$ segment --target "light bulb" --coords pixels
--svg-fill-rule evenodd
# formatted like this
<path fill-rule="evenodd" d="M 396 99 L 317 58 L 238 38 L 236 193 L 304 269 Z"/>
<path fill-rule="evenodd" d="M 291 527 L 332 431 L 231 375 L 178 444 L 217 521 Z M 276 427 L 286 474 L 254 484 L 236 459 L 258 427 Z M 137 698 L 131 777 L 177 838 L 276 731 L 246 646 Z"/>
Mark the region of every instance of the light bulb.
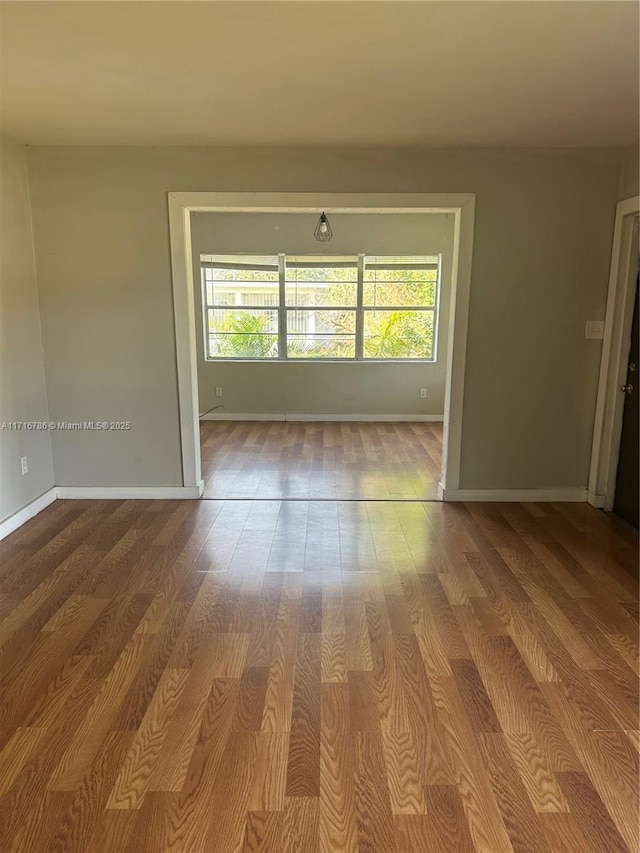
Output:
<path fill-rule="evenodd" d="M 332 230 L 327 217 L 323 211 L 319 218 L 314 231 L 314 235 L 317 240 L 321 242 L 326 242 L 332 238 Z"/>

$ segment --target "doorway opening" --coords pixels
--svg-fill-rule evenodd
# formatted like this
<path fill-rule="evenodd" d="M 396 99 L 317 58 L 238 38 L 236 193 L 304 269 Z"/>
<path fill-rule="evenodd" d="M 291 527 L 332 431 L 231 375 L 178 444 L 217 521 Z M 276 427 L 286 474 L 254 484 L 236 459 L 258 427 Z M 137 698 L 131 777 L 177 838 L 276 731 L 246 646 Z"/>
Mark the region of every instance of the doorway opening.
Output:
<path fill-rule="evenodd" d="M 169 199 L 183 474 L 184 485 L 204 493 L 203 462 L 208 466 L 207 443 L 217 445 L 216 464 L 223 467 L 225 455 L 237 466 L 227 478 L 225 497 L 261 497 L 286 498 L 413 500 L 446 499 L 458 492 L 465 360 L 475 196 L 469 194 L 437 195 L 342 195 L 171 193 Z M 198 312 L 204 307 L 196 302 L 200 257 L 193 244 L 193 220 L 201 214 L 274 214 L 318 217 L 323 210 L 330 216 L 351 216 L 372 223 L 376 217 L 432 215 L 448 216 L 451 226 L 448 279 L 447 338 L 442 351 L 444 371 L 442 410 L 439 417 L 418 412 L 409 416 L 374 412 L 331 410 L 292 411 L 292 400 L 265 413 L 261 408 L 247 419 L 238 421 L 241 410 L 225 416 L 225 403 L 199 399 L 198 374 Z M 343 368 L 362 371 L 350 386 L 357 389 L 374 366 L 356 358 L 364 353 L 362 336 L 367 334 L 366 322 L 354 325 L 354 364 L 347 357 L 313 365 L 317 374 L 296 379 L 303 390 L 319 378 L 319 371 Z M 289 380 L 275 384 L 280 388 L 295 386 L 296 373 L 309 367 L 293 359 L 282 359 L 278 368 L 289 373 Z M 247 366 L 236 362 L 227 383 L 230 390 L 241 386 L 237 369 Z M 336 439 L 340 428 L 339 457 L 349 446 L 349 464 L 336 465 Z M 277 312 L 295 308 L 297 323 L 307 308 L 283 303 L 274 308 Z M 276 367 L 260 360 L 259 369 L 250 371 L 260 385 L 260 370 Z M 354 317 L 372 308 L 360 300 L 353 307 Z M 382 249 L 365 246 L 359 256 L 382 255 Z M 212 420 L 204 421 L 202 449 L 200 415 L 208 411 Z M 413 358 L 406 358 L 404 370 L 414 369 Z M 271 476 L 265 479 L 264 466 L 271 466 Z M 307 345 L 299 334 L 296 345 Z M 283 462 L 288 475 L 282 481 Z M 345 247 L 335 246 L 342 255 Z"/>
<path fill-rule="evenodd" d="M 638 529 L 638 424 L 637 301 L 639 254 L 639 231 L 640 197 L 636 196 L 617 204 L 598 395 L 596 410 L 588 499 L 591 504 L 609 512 L 616 511 L 629 523 Z M 632 351 L 632 346 L 636 347 L 636 355 Z"/>
<path fill-rule="evenodd" d="M 313 213 L 241 214 L 193 213 L 191 224 L 202 469 L 206 497 L 341 499 L 436 499 L 441 473 L 442 430 L 446 376 L 454 218 L 452 214 L 331 214 L 332 240 L 318 244 L 314 232 L 318 219 Z"/>

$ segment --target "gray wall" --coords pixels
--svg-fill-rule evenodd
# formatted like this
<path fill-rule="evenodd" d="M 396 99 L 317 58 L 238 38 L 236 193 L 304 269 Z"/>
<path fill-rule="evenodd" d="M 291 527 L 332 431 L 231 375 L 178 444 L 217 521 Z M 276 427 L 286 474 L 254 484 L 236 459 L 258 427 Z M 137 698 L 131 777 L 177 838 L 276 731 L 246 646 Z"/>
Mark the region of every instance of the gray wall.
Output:
<path fill-rule="evenodd" d="M 614 215 L 622 157 L 620 149 L 500 150 L 237 149 L 36 147 L 28 151 L 50 406 L 52 418 L 131 420 L 135 428 L 127 434 L 75 433 L 54 435 L 54 459 L 58 485 L 156 485 L 181 483 L 181 471 L 166 192 L 170 191 L 475 192 L 477 200 L 462 444 L 462 488 L 584 487 L 587 482 L 601 343 L 584 340 L 584 321 L 604 317 Z"/>
<path fill-rule="evenodd" d="M 42 346 L 29 200 L 25 147 L 3 136 L 0 143 L 0 421 L 48 421 L 48 416 L 42 355 Z M 6 519 L 54 486 L 50 434 L 45 431 L 17 431 L 1 430 L 0 435 L 0 521 Z M 24 477 L 21 473 L 20 457 L 27 455 L 29 471 Z"/>
<path fill-rule="evenodd" d="M 330 243 L 319 243 L 312 237 L 318 215 L 274 214 L 222 214 L 200 213 L 191 215 L 193 252 L 200 411 L 205 412 L 217 404 L 223 403 L 225 413 L 300 414 L 424 414 L 439 415 L 443 414 L 450 296 L 453 215 L 330 215 L 334 236 Z M 438 357 L 435 363 L 402 364 L 291 362 L 265 364 L 206 361 L 204 357 L 201 286 L 199 259 L 201 253 L 273 253 L 356 254 L 360 253 L 405 254 L 444 254 L 438 334 Z M 223 399 L 215 398 L 215 386 L 223 387 Z M 420 387 L 427 387 L 427 398 L 420 398 Z"/>

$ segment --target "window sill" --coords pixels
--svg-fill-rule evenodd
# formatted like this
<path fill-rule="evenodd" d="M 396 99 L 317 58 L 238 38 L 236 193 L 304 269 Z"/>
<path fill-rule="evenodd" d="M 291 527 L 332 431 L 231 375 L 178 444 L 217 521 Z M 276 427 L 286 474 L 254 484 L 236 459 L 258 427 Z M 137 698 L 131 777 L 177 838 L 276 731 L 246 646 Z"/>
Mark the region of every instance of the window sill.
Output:
<path fill-rule="evenodd" d="M 341 364 L 362 365 L 373 364 L 377 365 L 384 364 L 424 364 L 435 365 L 439 362 L 435 359 L 413 359 L 409 358 L 401 359 L 380 359 L 320 358 L 289 358 L 285 359 L 269 358 L 205 358 L 205 363 L 230 364 L 246 363 L 273 364 L 281 365 L 286 364 Z"/>

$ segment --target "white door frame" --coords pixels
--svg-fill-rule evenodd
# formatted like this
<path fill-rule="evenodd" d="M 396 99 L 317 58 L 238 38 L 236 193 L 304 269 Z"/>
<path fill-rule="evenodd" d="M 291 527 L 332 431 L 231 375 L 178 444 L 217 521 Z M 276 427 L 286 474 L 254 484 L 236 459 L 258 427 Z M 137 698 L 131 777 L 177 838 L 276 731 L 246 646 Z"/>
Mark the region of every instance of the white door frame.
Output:
<path fill-rule="evenodd" d="M 296 213 L 319 213 L 398 214 L 452 213 L 454 217 L 454 232 L 451 291 L 450 330 L 448 344 L 442 458 L 442 476 L 438 491 L 440 500 L 459 490 L 464 384 L 475 206 L 475 195 L 470 193 L 433 194 L 343 194 L 170 192 L 168 198 L 181 442 L 183 486 L 197 487 L 201 496 L 203 489 L 200 454 L 195 313 L 190 218 L 191 212 Z"/>
<path fill-rule="evenodd" d="M 640 210 L 640 196 L 636 196 L 617 203 L 616 212 L 601 363 L 596 408 L 588 493 L 588 503 L 609 511 L 613 508 L 625 395 L 620 390 L 626 380 L 638 264 L 638 214 Z"/>

